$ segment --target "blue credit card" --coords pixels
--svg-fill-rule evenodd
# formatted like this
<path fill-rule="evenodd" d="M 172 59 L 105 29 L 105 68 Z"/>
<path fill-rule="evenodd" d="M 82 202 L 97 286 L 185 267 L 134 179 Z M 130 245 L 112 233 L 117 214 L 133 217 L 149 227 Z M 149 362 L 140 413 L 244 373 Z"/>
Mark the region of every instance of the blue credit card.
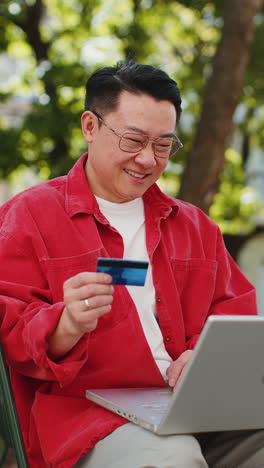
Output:
<path fill-rule="evenodd" d="M 148 265 L 148 261 L 139 261 L 119 259 L 110 258 L 106 258 L 100 257 L 97 264 L 97 272 L 102 272 L 110 274 L 112 277 L 112 284 L 123 285 L 127 285 L 144 286 L 145 282 Z"/>

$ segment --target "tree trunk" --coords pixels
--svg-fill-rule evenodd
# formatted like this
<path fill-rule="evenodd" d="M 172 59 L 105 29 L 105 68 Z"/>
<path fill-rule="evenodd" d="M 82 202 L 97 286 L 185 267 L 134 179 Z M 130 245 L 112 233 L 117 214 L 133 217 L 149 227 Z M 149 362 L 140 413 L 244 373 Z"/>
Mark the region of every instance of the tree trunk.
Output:
<path fill-rule="evenodd" d="M 178 197 L 196 205 L 208 213 L 209 209 L 219 185 L 219 178 L 224 165 L 224 155 L 232 129 L 232 117 L 241 95 L 245 73 L 249 59 L 251 45 L 253 41 L 255 28 L 254 17 L 264 0 L 223 0 L 223 15 L 224 23 L 223 30 L 212 65 L 212 73 L 206 86 L 201 115 L 192 149 L 189 155 L 182 179 L 180 191 Z"/>

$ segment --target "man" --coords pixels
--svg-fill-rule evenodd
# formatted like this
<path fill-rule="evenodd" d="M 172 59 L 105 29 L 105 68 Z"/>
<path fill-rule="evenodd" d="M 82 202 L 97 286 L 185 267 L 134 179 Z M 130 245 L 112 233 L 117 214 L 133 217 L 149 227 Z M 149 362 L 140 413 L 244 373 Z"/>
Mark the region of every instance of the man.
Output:
<path fill-rule="evenodd" d="M 66 468 L 74 465 L 89 468 L 191 467 L 224 466 L 237 468 L 245 458 L 244 447 L 250 446 L 247 457 L 263 444 L 263 432 L 236 433 L 231 437 L 226 434 L 213 434 L 203 439 L 190 435 L 159 437 L 86 400 L 85 392 L 88 388 L 128 386 L 175 386 L 191 354 L 209 314 L 256 314 L 255 291 L 227 253 L 219 229 L 207 216 L 195 207 L 171 198 L 162 193 L 155 183 L 166 168 L 169 158 L 182 146 L 175 132 L 181 111 L 181 99 L 176 83 L 161 70 L 131 62 L 125 62 L 97 71 L 88 81 L 86 89 L 86 109 L 82 116 L 82 130 L 90 152 L 80 158 L 68 175 L 36 186 L 15 197 L 3 206 L 1 212 L 0 274 L 1 280 L 1 337 L 11 369 L 11 377 L 29 463 L 32 468 L 51 467 Z M 151 261 L 145 288 L 111 285 L 111 276 L 95 271 L 98 256 Z"/>

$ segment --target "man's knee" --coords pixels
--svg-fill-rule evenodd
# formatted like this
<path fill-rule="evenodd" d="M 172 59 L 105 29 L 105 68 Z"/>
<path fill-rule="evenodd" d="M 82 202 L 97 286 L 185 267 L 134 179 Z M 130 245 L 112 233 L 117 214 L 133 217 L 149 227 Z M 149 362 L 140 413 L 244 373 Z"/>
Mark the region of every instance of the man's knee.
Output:
<path fill-rule="evenodd" d="M 120 427 L 111 434 L 98 443 L 92 451 L 84 458 L 82 463 L 77 465 L 80 468 L 101 468 L 105 466 L 109 468 L 209 468 L 202 453 L 200 445 L 196 438 L 191 435 L 181 435 L 159 436 L 130 423 Z"/>
<path fill-rule="evenodd" d="M 174 457 L 175 464 L 170 466 L 177 468 L 208 468 L 207 463 L 202 453 L 201 448 L 197 440 L 192 436 L 181 436 L 186 438 L 183 440 L 179 440 L 179 443 L 176 444 L 174 453 Z"/>

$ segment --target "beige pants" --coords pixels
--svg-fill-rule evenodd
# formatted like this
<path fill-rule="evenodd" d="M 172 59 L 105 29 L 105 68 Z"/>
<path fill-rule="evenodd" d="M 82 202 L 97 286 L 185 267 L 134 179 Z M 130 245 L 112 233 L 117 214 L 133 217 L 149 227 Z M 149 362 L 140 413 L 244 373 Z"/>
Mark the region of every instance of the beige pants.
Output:
<path fill-rule="evenodd" d="M 196 437 L 191 435 L 181 435 L 159 436 L 143 429 L 136 425 L 129 423 L 122 426 L 96 444 L 94 448 L 76 464 L 74 468 L 209 468 L 264 468 L 264 431 L 246 431 L 203 434 Z"/>

